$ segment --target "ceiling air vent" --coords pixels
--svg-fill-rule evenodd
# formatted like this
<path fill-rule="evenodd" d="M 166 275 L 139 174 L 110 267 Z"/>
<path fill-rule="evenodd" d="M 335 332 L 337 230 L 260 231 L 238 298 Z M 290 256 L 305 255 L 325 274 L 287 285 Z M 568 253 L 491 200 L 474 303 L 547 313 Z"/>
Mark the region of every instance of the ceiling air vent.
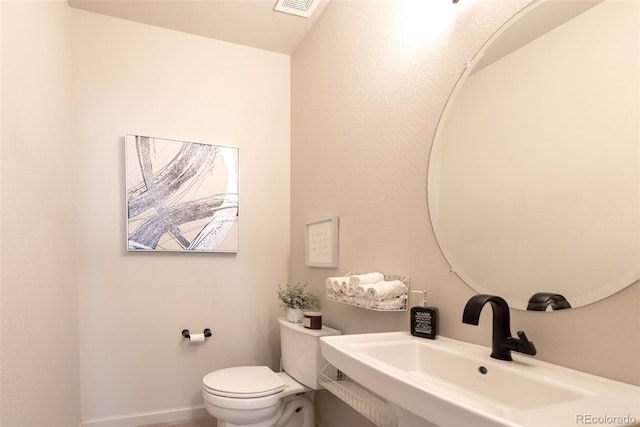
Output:
<path fill-rule="evenodd" d="M 278 0 L 275 6 L 274 10 L 291 14 L 307 18 L 312 14 L 320 0 Z"/>

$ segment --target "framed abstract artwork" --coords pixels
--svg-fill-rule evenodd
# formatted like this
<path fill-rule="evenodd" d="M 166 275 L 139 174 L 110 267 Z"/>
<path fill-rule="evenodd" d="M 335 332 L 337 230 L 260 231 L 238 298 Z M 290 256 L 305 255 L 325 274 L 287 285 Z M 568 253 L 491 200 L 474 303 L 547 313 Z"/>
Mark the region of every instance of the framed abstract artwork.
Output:
<path fill-rule="evenodd" d="M 173 140 L 139 135 L 125 135 L 126 186 L 126 234 L 128 251 L 230 252 L 238 252 L 239 240 L 239 148 L 233 147 Z"/>

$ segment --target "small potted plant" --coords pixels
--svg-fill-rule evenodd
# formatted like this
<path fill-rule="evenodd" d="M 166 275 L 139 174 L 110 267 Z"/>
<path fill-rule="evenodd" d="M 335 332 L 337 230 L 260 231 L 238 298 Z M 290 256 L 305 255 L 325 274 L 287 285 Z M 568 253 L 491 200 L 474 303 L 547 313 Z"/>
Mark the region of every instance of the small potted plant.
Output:
<path fill-rule="evenodd" d="M 307 284 L 298 282 L 294 287 L 288 284 L 284 288 L 278 284 L 278 297 L 282 307 L 286 309 L 287 319 L 289 322 L 296 323 L 301 323 L 303 320 L 303 309 L 319 308 L 319 301 L 317 296 L 305 291 Z"/>

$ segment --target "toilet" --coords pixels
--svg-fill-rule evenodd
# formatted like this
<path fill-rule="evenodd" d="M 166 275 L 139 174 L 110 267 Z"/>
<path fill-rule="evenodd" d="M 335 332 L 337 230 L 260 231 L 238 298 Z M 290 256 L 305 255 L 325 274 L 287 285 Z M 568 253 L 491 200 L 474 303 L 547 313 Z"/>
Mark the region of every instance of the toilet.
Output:
<path fill-rule="evenodd" d="M 280 317 L 281 366 L 284 372 L 274 372 L 267 366 L 243 366 L 227 368 L 214 371 L 204 376 L 202 393 L 207 411 L 217 419 L 218 427 L 314 427 L 313 390 L 320 389 L 318 374 L 327 363 L 321 354 L 319 338 L 323 336 L 340 335 L 341 332 L 325 326 L 320 329 L 307 329 L 300 323 L 291 323 Z"/>

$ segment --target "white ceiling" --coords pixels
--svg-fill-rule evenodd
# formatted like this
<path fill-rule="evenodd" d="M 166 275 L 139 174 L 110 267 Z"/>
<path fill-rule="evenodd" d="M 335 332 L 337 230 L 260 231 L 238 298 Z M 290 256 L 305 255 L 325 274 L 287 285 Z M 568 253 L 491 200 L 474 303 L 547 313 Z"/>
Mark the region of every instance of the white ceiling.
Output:
<path fill-rule="evenodd" d="M 290 55 L 303 39 L 327 5 L 328 0 L 321 0 L 309 19 L 273 10 L 277 0 L 67 0 L 70 6 L 76 8 L 142 23 L 253 47 Z"/>

